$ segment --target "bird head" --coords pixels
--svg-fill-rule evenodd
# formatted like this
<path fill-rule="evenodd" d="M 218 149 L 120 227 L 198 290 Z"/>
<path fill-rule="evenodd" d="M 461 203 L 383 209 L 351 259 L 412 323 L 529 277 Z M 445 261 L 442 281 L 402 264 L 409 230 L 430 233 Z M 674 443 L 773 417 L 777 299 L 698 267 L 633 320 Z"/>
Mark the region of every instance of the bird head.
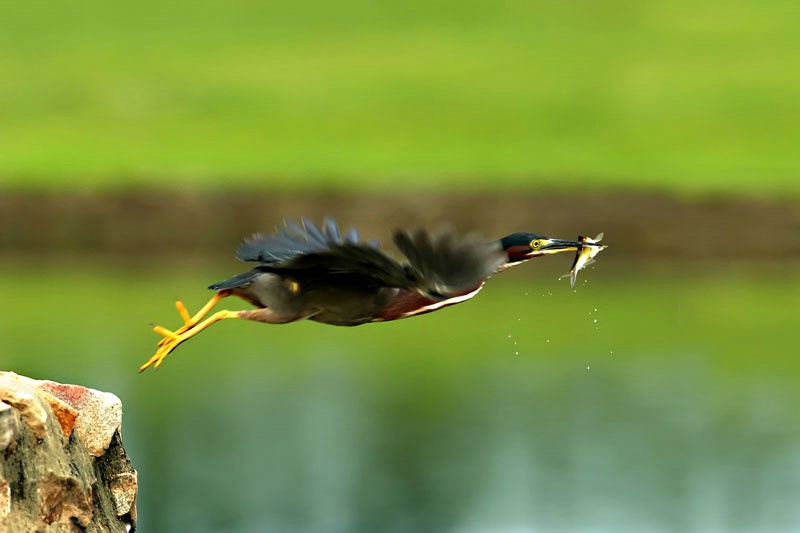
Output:
<path fill-rule="evenodd" d="M 535 257 L 569 251 L 576 251 L 582 247 L 582 243 L 578 241 L 551 238 L 540 234 L 523 232 L 519 232 L 511 234 L 500 239 L 501 246 L 508 256 L 508 261 L 505 266 L 509 266 L 526 261 Z"/>

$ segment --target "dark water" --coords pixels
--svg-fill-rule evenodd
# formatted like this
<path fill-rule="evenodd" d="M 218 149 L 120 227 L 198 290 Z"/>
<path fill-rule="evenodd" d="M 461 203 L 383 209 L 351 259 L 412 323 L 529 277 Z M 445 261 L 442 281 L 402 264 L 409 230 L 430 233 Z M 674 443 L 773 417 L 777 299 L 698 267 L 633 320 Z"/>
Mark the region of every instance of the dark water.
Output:
<path fill-rule="evenodd" d="M 433 314 L 393 323 L 341 329 L 312 323 L 271 326 L 228 320 L 176 350 L 157 373 L 136 374 L 137 367 L 152 354 L 157 339 L 146 323 L 179 324 L 171 302 L 180 293 L 192 310 L 203 303 L 205 284 L 227 275 L 229 267 L 199 266 L 188 276 L 175 266 L 139 272 L 115 266 L 21 264 L 0 269 L 5 296 L 0 327 L 0 366 L 33 376 L 83 384 L 117 393 L 124 401 L 124 440 L 140 476 L 139 512 L 141 531 L 800 531 L 800 369 L 796 332 L 800 315 L 800 276 L 797 269 L 723 266 L 711 269 L 665 266 L 621 272 L 607 261 L 587 273 L 575 291 L 557 277 L 567 267 L 556 263 L 522 267 L 496 278 L 474 301 Z"/>

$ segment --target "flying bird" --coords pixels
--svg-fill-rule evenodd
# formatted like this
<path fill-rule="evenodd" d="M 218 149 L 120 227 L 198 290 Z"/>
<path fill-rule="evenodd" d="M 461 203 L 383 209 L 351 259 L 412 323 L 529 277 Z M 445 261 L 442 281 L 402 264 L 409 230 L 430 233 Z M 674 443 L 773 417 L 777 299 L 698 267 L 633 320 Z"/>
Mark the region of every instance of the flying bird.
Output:
<path fill-rule="evenodd" d="M 567 240 L 551 238 L 536 233 L 518 232 L 489 242 L 474 234 L 459 235 L 451 231 L 398 230 L 393 233 L 393 242 L 405 259 L 399 261 L 382 250 L 377 241 L 362 241 L 357 230 L 351 229 L 343 234 L 332 219 L 326 219 L 320 227 L 305 218 L 299 223 L 287 222 L 272 235 L 257 234 L 241 243 L 235 255 L 240 261 L 257 263 L 251 270 L 209 286 L 216 294 L 196 314 L 191 315 L 181 301 L 175 303 L 184 324 L 175 331 L 156 325 L 154 331 L 163 336 L 156 352 L 140 369 L 159 368 L 166 356 L 182 343 L 218 321 L 235 318 L 274 324 L 281 324 L 307 319 L 332 325 L 347 326 L 401 319 L 430 312 L 468 300 L 476 295 L 493 274 L 536 257 L 568 251 L 580 251 L 595 243 L 585 240 Z M 211 311 L 224 298 L 235 295 L 252 304 L 256 309 Z"/>

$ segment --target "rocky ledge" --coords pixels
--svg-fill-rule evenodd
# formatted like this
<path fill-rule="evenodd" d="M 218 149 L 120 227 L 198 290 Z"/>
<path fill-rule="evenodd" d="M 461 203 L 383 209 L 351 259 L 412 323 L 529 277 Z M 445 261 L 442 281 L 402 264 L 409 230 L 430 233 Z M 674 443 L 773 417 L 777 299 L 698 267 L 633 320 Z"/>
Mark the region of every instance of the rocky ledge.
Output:
<path fill-rule="evenodd" d="M 9 372 L 0 372 L 0 533 L 29 531 L 58 532 L 123 532 L 135 530 L 136 510 L 137 475 L 123 447 L 120 433 L 122 412 L 121 401 L 115 395 L 79 386 L 32 379 Z"/>

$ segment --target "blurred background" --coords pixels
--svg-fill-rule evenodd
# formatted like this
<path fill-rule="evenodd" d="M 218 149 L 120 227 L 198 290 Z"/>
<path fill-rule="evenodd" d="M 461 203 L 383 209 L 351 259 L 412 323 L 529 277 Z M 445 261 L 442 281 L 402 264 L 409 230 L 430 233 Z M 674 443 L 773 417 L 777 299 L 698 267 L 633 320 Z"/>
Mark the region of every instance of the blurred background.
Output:
<path fill-rule="evenodd" d="M 0 24 L 0 369 L 115 392 L 124 403 L 124 442 L 139 473 L 140 531 L 388 531 L 797 531 L 800 527 L 800 366 L 795 333 L 800 315 L 800 39 L 794 2 L 544 2 L 498 1 L 112 2 L 4 5 Z M 519 230 L 566 238 L 605 232 L 608 248 L 572 289 L 558 277 L 570 268 L 572 257 L 542 258 L 496 277 L 472 302 L 410 320 L 347 329 L 302 322 L 283 326 L 227 321 L 179 348 L 157 373 L 136 374 L 159 340 L 148 324 L 180 325 L 172 302 L 180 296 L 193 311 L 211 295 L 204 287 L 248 268 L 232 259 L 240 239 L 290 219 L 329 216 L 387 244 L 392 227 L 449 225 L 495 238 Z"/>

